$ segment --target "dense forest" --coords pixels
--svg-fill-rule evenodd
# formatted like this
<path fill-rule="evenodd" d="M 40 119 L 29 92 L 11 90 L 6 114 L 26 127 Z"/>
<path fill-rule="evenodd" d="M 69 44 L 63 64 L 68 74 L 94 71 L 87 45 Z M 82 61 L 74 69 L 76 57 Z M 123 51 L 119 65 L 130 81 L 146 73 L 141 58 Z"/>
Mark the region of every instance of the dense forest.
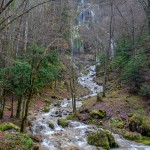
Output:
<path fill-rule="evenodd" d="M 116 149 L 121 150 L 150 150 L 150 46 L 150 0 L 0 0 L 0 150 L 104 150 Z"/>

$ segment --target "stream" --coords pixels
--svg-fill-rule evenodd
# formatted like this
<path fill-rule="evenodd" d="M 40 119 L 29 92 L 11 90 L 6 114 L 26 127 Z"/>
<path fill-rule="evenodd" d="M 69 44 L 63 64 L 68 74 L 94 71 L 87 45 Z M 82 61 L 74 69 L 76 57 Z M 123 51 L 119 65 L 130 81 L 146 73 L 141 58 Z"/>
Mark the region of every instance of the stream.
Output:
<path fill-rule="evenodd" d="M 35 117 L 33 121 L 32 119 L 32 125 L 30 131 L 31 129 L 32 134 L 38 134 L 42 135 L 43 139 L 41 145 L 44 149 L 49 150 L 102 150 L 102 148 L 99 148 L 94 146 L 88 145 L 86 138 L 87 138 L 87 134 L 93 131 L 100 130 L 102 130 L 101 129 L 93 125 L 88 125 L 81 123 L 83 122 L 71 121 L 71 119 L 69 125 L 67 128 L 63 128 L 57 124 L 58 117 L 59 118 L 65 118 L 69 115 L 72 114 L 72 103 L 71 99 L 69 100 L 66 99 L 59 101 L 50 105 L 50 111 L 47 113 L 41 112 L 37 115 Z M 78 77 L 78 82 L 84 87 L 88 88 L 91 92 L 90 94 L 80 98 L 83 100 L 88 97 L 97 95 L 97 93 L 102 92 L 103 88 L 103 87 L 98 85 L 94 82 L 95 76 L 96 78 L 95 65 L 91 66 L 86 67 L 86 68 L 88 72 L 87 74 L 83 74 L 81 73 L 79 79 Z M 114 137 L 118 144 L 121 147 L 113 150 L 150 150 L 150 146 L 146 146 L 132 141 L 126 140 L 120 136 L 116 134 L 113 134 Z M 80 108 L 82 105 L 82 101 L 78 99 L 77 104 L 77 108 Z M 54 125 L 54 129 L 49 128 L 49 122 L 52 122 Z"/>

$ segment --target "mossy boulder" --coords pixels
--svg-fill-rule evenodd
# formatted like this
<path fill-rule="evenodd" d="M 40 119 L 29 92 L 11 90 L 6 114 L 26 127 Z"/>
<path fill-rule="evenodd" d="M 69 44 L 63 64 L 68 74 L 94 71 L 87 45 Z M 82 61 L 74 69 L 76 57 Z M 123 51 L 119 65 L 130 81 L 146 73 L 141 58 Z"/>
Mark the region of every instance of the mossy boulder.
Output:
<path fill-rule="evenodd" d="M 124 136 L 126 139 L 135 141 L 136 140 L 141 140 L 142 139 L 142 135 L 140 133 L 134 132 L 126 132 L 124 135 Z"/>
<path fill-rule="evenodd" d="M 0 144 L 0 149 L 3 150 L 29 150 L 33 148 L 33 142 L 31 138 L 29 136 L 18 133 L 10 133 L 0 132 L 1 137 Z"/>
<path fill-rule="evenodd" d="M 9 122 L 5 122 L 5 123 L 0 124 L 0 131 L 3 131 L 10 130 L 14 129 L 18 131 L 20 130 L 20 128 L 14 124 Z"/>
<path fill-rule="evenodd" d="M 51 104 L 52 100 L 50 99 L 45 99 L 44 101 L 46 102 L 44 103 Z"/>
<path fill-rule="evenodd" d="M 106 112 L 103 110 L 97 110 L 99 111 L 96 110 L 92 110 L 90 113 L 90 117 L 94 119 L 102 119 L 106 117 Z"/>
<path fill-rule="evenodd" d="M 54 124 L 53 123 L 49 121 L 48 124 L 51 129 L 54 129 Z"/>
<path fill-rule="evenodd" d="M 44 112 L 49 112 L 50 108 L 49 106 L 45 106 L 44 108 Z"/>
<path fill-rule="evenodd" d="M 136 132 L 140 133 L 145 136 L 149 136 L 150 138 L 150 118 L 146 116 L 142 116 L 134 114 L 129 120 L 129 127 L 132 132 Z"/>
<path fill-rule="evenodd" d="M 115 141 L 114 138 L 110 132 L 103 130 L 98 130 L 100 131 L 96 131 L 89 134 L 88 137 L 87 142 L 88 140 L 88 144 L 93 145 L 99 147 L 101 147 L 107 150 L 110 150 L 110 148 L 114 148 L 118 147 L 118 145 Z"/>
<path fill-rule="evenodd" d="M 58 125 L 61 125 L 63 128 L 68 127 L 69 122 L 65 119 L 58 119 Z"/>

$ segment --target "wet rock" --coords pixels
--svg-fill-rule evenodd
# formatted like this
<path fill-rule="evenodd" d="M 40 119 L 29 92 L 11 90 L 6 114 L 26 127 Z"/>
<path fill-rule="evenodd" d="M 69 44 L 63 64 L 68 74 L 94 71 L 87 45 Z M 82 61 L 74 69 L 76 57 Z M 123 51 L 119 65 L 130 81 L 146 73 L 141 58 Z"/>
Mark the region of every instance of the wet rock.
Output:
<path fill-rule="evenodd" d="M 54 104 L 55 107 L 60 107 L 60 102 L 57 102 L 55 103 Z"/>
<path fill-rule="evenodd" d="M 44 108 L 44 112 L 49 112 L 50 108 L 49 106 L 45 106 Z"/>
<path fill-rule="evenodd" d="M 150 138 L 150 118 L 146 116 L 141 116 L 134 114 L 129 120 L 129 127 L 132 132 L 136 132 L 140 133 L 145 136 L 149 136 Z"/>
<path fill-rule="evenodd" d="M 42 129 L 46 128 L 41 125 L 37 126 L 36 125 L 35 131 L 36 133 L 40 133 L 42 131 L 40 130 L 44 130 Z"/>
<path fill-rule="evenodd" d="M 34 134 L 29 134 L 29 137 L 35 142 L 42 142 L 42 136 L 37 134 L 33 135 Z"/>
<path fill-rule="evenodd" d="M 142 135 L 140 133 L 134 132 L 126 132 L 124 135 L 125 138 L 129 140 L 141 140 L 142 139 Z"/>
<path fill-rule="evenodd" d="M 32 150 L 40 150 L 40 145 L 36 143 L 34 143 L 33 146 Z"/>
<path fill-rule="evenodd" d="M 90 117 L 92 117 L 94 119 L 102 119 L 106 117 L 106 112 L 103 110 L 97 110 L 99 111 L 95 110 L 92 110 L 90 113 Z"/>
<path fill-rule="evenodd" d="M 114 138 L 111 133 L 104 130 L 101 130 L 93 132 L 88 135 L 88 144 L 96 146 L 101 147 L 107 150 L 110 150 L 110 148 L 114 148 L 118 147 L 118 145 L 115 141 Z"/>
<path fill-rule="evenodd" d="M 51 129 L 54 129 L 54 124 L 53 123 L 49 121 L 48 124 Z"/>
<path fill-rule="evenodd" d="M 61 125 L 63 128 L 68 127 L 69 122 L 67 120 L 63 119 L 58 119 L 58 125 Z"/>

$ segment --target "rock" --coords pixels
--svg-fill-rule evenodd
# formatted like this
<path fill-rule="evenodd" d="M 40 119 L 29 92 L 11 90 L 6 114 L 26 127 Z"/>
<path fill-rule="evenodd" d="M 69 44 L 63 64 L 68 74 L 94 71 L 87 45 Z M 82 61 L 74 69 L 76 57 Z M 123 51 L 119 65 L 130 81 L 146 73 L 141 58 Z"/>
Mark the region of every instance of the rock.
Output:
<path fill-rule="evenodd" d="M 34 134 L 29 134 L 29 137 L 35 142 L 42 142 L 42 136 L 37 134 L 33 135 Z"/>
<path fill-rule="evenodd" d="M 53 123 L 49 121 L 48 124 L 51 129 L 54 129 L 54 124 Z"/>
<path fill-rule="evenodd" d="M 141 140 L 142 139 L 142 135 L 140 133 L 134 132 L 126 132 L 124 135 L 125 138 L 129 140 Z"/>
<path fill-rule="evenodd" d="M 110 132 L 103 130 L 98 130 L 100 131 L 95 131 L 91 133 L 88 135 L 88 139 L 86 140 L 88 140 L 88 144 L 96 146 L 101 147 L 107 150 L 110 150 L 110 148 L 117 148 L 118 146 L 119 145 L 115 142 L 114 138 Z"/>
<path fill-rule="evenodd" d="M 60 102 L 57 102 L 55 103 L 54 104 L 55 107 L 60 107 Z"/>
<path fill-rule="evenodd" d="M 92 110 L 90 113 L 90 117 L 92 117 L 94 119 L 102 119 L 106 117 L 106 112 L 103 110 L 97 110 L 99 111 L 95 110 Z"/>
<path fill-rule="evenodd" d="M 50 99 L 45 99 L 45 103 L 50 104 L 51 104 L 52 100 Z"/>
<path fill-rule="evenodd" d="M 40 145 L 36 143 L 34 143 L 33 146 L 32 150 L 40 150 Z"/>
<path fill-rule="evenodd" d="M 149 136 L 150 138 L 150 118 L 146 116 L 142 116 L 134 114 L 131 118 L 130 116 L 129 123 L 129 128 L 132 132 L 136 132 L 140 133 L 145 136 Z"/>
<path fill-rule="evenodd" d="M 21 129 L 18 127 L 18 126 L 14 124 L 9 122 L 5 122 L 5 123 L 0 124 L 0 131 L 4 131 L 14 129 L 18 131 Z"/>
<path fill-rule="evenodd" d="M 44 108 L 44 112 L 49 112 L 50 108 L 49 106 L 45 106 Z"/>
<path fill-rule="evenodd" d="M 58 125 L 61 125 L 63 128 L 68 127 L 69 122 L 65 119 L 58 119 Z"/>

